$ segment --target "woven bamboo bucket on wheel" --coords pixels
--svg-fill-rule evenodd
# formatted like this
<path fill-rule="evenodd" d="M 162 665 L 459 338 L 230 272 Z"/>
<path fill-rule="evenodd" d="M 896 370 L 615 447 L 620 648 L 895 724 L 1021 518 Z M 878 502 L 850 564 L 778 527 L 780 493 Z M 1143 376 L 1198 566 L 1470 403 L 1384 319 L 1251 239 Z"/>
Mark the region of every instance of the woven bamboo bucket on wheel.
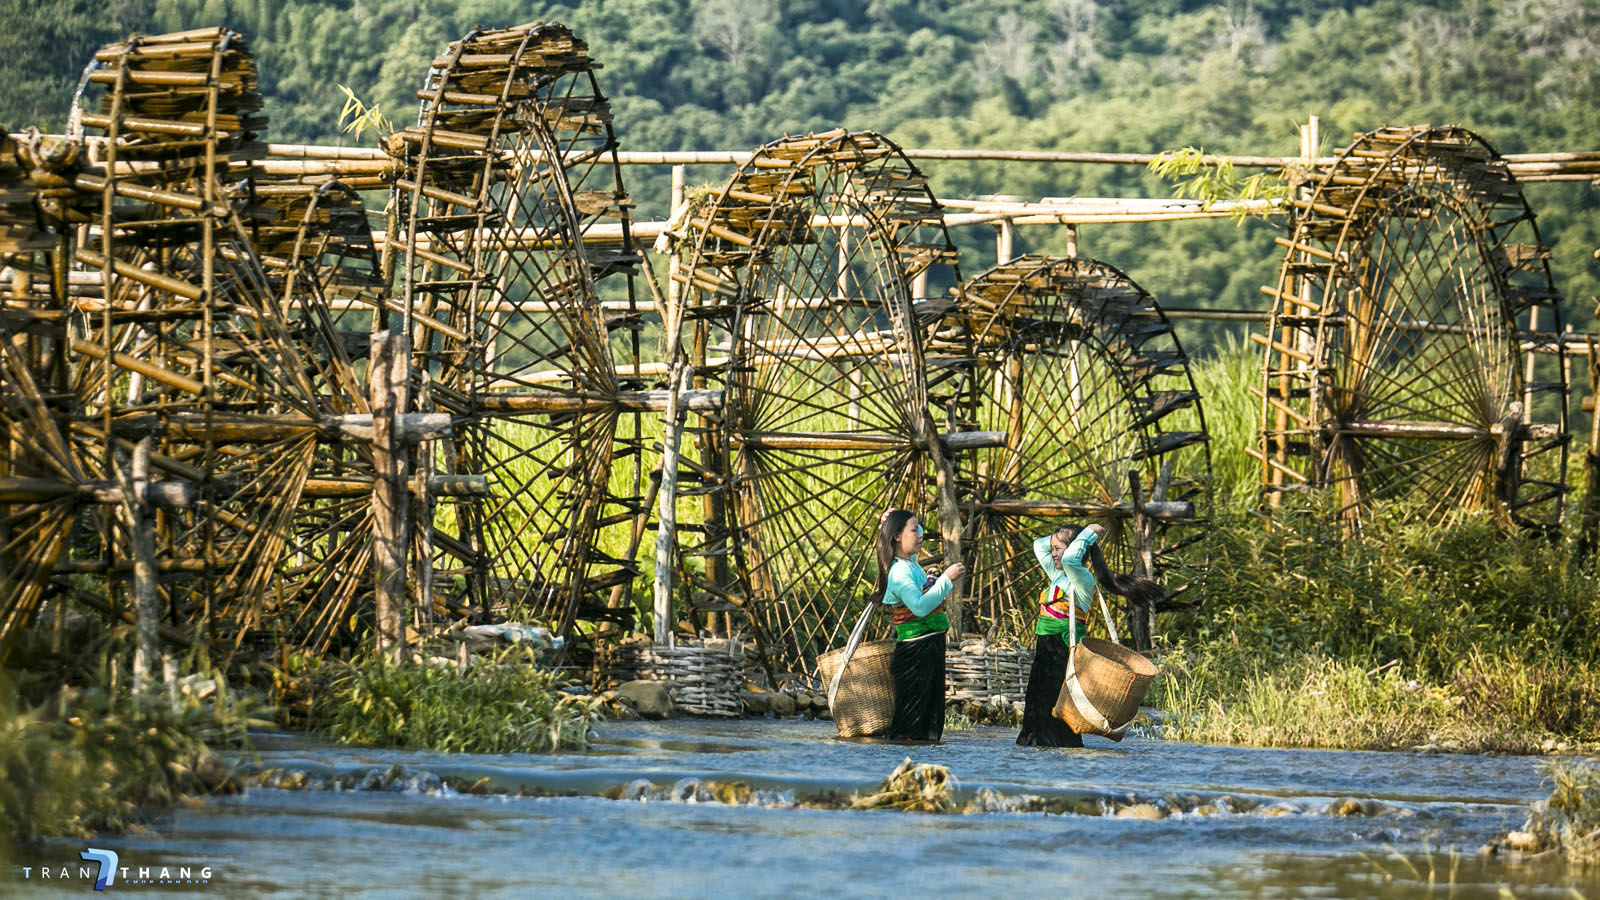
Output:
<path fill-rule="evenodd" d="M 831 710 L 839 736 L 845 738 L 875 735 L 887 731 L 893 717 L 894 697 L 890 661 L 897 641 L 889 639 L 860 643 L 850 656 Z M 849 648 L 838 648 L 819 655 L 817 663 L 823 685 L 830 683 Z"/>
<path fill-rule="evenodd" d="M 1113 642 L 1094 638 L 1085 638 L 1073 649 L 1073 660 L 1052 712 L 1054 716 L 1066 722 L 1080 734 L 1097 734 L 1120 742 L 1126 727 L 1138 713 L 1139 705 L 1158 671 L 1157 667 L 1141 654 Z"/>

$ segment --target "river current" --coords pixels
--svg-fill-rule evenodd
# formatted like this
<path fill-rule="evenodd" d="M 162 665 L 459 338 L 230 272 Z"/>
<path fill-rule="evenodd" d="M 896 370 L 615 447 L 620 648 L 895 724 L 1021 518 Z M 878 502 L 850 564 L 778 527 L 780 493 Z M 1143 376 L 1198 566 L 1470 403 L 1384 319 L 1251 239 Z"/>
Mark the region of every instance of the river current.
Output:
<path fill-rule="evenodd" d="M 1549 795 L 1536 757 L 1254 749 L 1195 745 L 1130 737 L 1119 745 L 1092 737 L 1081 751 L 1015 747 L 1013 730 L 983 727 L 947 731 L 943 744 L 915 746 L 837 741 L 827 721 L 677 719 L 599 724 L 589 750 L 549 755 L 470 755 L 349 748 L 290 733 L 256 735 L 257 769 L 281 773 L 235 797 L 215 797 L 152 822 L 147 833 L 31 847 L 0 882 L 0 896 L 79 893 L 94 886 L 78 855 L 90 845 L 118 853 L 121 873 L 107 889 L 242 898 L 746 898 L 1379 897 L 1600 897 L 1600 877 L 1546 860 L 1514 861 L 1477 852 L 1491 838 L 1523 824 L 1530 802 Z M 869 794 L 905 758 L 949 768 L 963 813 L 928 814 L 822 808 L 844 796 Z M 474 782 L 498 793 L 468 794 L 444 785 Z"/>

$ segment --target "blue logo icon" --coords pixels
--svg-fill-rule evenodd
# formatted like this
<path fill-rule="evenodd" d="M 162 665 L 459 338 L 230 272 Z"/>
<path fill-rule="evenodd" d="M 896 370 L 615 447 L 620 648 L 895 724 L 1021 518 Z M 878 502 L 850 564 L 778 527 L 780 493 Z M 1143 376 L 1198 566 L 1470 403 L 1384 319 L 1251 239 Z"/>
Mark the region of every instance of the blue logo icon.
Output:
<path fill-rule="evenodd" d="M 80 858 L 99 862 L 99 870 L 94 889 L 98 891 L 103 891 L 114 882 L 119 859 L 116 851 L 94 848 L 89 848 L 80 854 Z"/>

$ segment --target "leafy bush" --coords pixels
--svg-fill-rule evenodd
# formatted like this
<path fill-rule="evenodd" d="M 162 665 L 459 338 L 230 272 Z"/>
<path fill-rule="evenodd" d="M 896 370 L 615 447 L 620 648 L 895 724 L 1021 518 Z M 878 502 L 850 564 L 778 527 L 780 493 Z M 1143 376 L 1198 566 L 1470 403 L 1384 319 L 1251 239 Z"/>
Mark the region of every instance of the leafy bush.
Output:
<path fill-rule="evenodd" d="M 180 691 L 173 697 L 157 695 L 132 696 L 100 687 L 62 689 L 50 701 L 31 707 L 21 700 L 12 680 L 0 673 L 0 846 L 44 836 L 88 836 L 96 832 L 124 830 L 140 816 L 170 806 L 182 797 L 229 788 L 229 769 L 215 756 L 212 747 L 244 744 L 246 727 L 257 722 L 253 705 L 234 697 L 221 682 L 201 682 L 206 690 Z"/>
<path fill-rule="evenodd" d="M 597 712 L 597 700 L 561 694 L 556 674 L 536 666 L 532 652 L 513 647 L 492 660 L 478 663 L 464 671 L 448 666 L 387 663 L 380 658 L 352 664 L 328 663 L 314 671 L 315 693 L 309 712 L 309 726 L 345 743 L 393 747 L 418 747 L 443 752 L 541 752 L 586 746 L 589 725 Z"/>

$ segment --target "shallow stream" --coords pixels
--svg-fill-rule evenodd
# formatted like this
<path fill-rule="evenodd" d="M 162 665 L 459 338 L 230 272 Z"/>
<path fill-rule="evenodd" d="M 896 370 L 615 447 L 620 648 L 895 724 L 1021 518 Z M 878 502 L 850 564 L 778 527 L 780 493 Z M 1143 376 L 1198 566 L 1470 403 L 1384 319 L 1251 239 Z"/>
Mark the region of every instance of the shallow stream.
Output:
<path fill-rule="evenodd" d="M 678 719 L 659 723 L 601 723 L 590 750 L 553 755 L 474 756 L 347 748 L 287 734 L 258 734 L 259 765 L 271 785 L 178 811 L 152 825 L 151 833 L 104 839 L 93 846 L 116 851 L 123 871 L 111 888 L 229 897 L 768 898 L 1355 897 L 1600 897 L 1600 877 L 1539 860 L 1516 863 L 1476 852 L 1492 837 L 1523 824 L 1529 803 L 1549 793 L 1534 757 L 1270 750 L 1190 745 L 1131 737 L 1119 745 L 1093 738 L 1082 751 L 1014 747 L 1015 730 L 984 727 L 950 731 L 940 746 L 839 742 L 829 722 Z M 930 814 L 814 808 L 831 798 L 870 793 L 905 758 L 949 767 L 964 813 Z M 35 847 L 0 882 L 0 897 L 80 892 L 93 886 L 79 876 L 81 841 Z M 442 786 L 472 782 L 505 794 L 470 794 Z M 162 875 L 194 881 L 207 865 L 206 884 L 161 885 Z"/>

